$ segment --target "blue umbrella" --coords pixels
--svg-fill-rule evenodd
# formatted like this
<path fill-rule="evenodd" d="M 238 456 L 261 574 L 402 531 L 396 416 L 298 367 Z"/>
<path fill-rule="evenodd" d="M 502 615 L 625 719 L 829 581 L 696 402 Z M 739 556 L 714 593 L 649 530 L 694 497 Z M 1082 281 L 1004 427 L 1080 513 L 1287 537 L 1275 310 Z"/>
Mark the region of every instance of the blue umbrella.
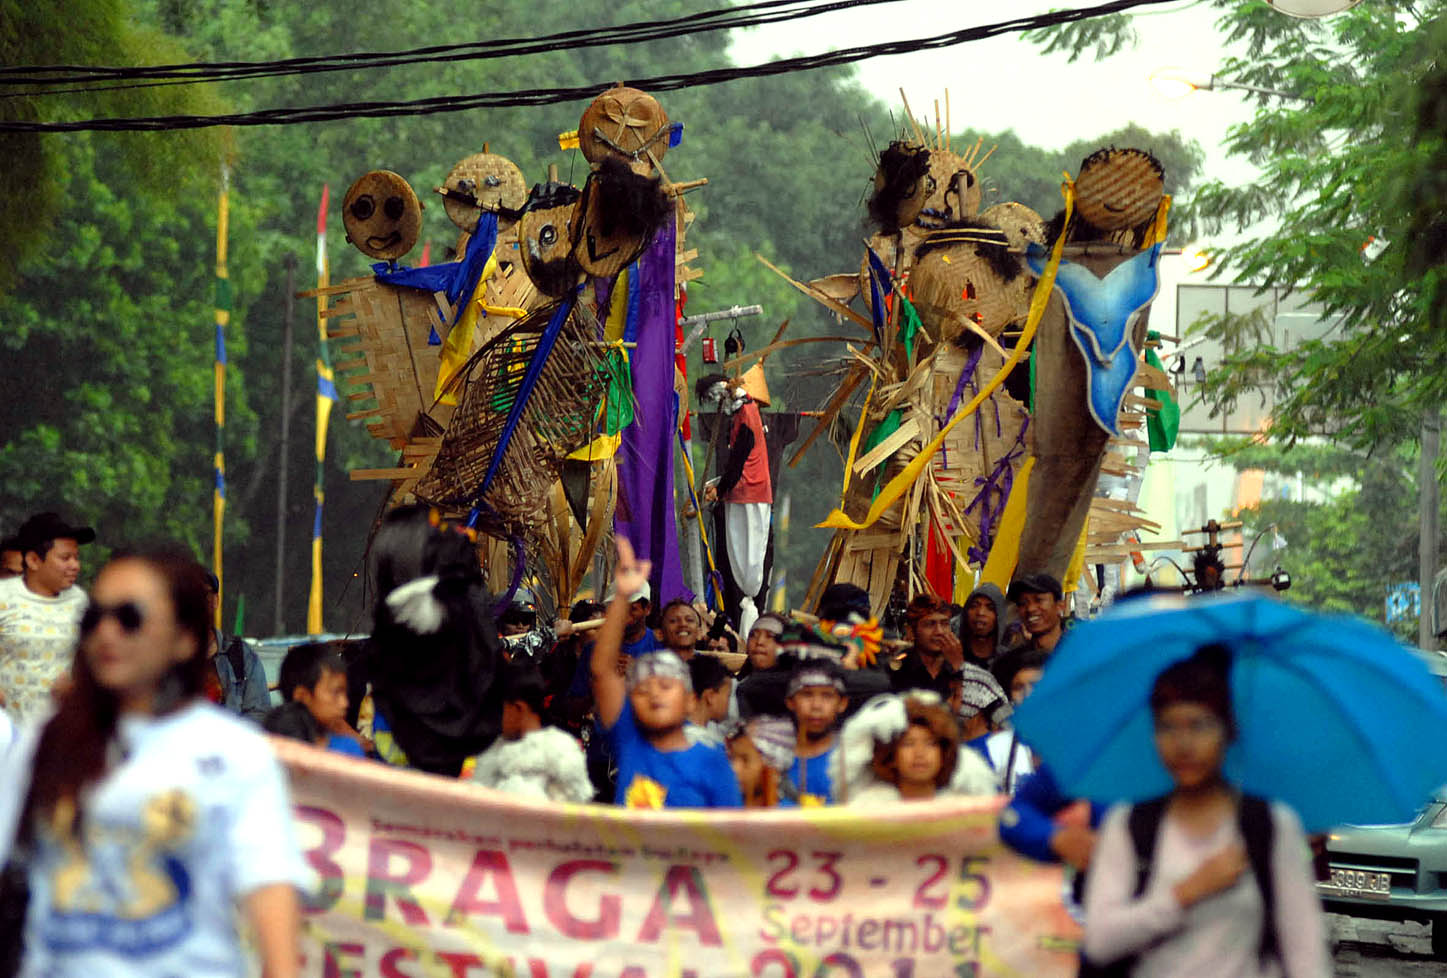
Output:
<path fill-rule="evenodd" d="M 1231 685 L 1239 735 L 1226 754 L 1225 776 L 1244 791 L 1290 803 L 1310 831 L 1337 825 L 1406 822 L 1447 778 L 1447 692 L 1416 656 L 1385 630 L 1359 618 L 1311 613 L 1264 596 L 1223 597 L 1157 597 L 1130 601 L 1068 631 L 1028 700 L 1016 710 L 1015 725 L 1023 739 L 1046 761 L 1068 795 L 1100 801 L 1138 801 L 1168 793 L 1173 783 L 1156 754 L 1148 698 L 1155 677 L 1167 666 L 1189 657 L 1200 645 L 1219 642 L 1233 650 Z"/>

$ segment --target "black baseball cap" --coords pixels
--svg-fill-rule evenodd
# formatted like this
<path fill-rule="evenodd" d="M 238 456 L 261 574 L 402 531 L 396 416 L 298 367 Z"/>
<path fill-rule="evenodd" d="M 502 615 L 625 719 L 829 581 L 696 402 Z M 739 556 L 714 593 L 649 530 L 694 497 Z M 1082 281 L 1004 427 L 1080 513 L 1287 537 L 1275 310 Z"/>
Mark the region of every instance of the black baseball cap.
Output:
<path fill-rule="evenodd" d="M 1021 576 L 1010 583 L 1007 593 L 1007 600 L 1013 603 L 1018 603 L 1019 598 L 1023 593 L 1050 594 L 1058 601 L 1063 598 L 1063 590 L 1059 581 L 1054 577 L 1045 573 L 1033 573 Z"/>
<path fill-rule="evenodd" d="M 19 527 L 13 538 L 18 548 L 25 552 L 37 551 L 46 544 L 57 539 L 74 539 L 79 544 L 87 544 L 96 540 L 96 534 L 93 528 L 82 526 L 71 526 L 55 512 L 45 512 L 31 516 Z"/>

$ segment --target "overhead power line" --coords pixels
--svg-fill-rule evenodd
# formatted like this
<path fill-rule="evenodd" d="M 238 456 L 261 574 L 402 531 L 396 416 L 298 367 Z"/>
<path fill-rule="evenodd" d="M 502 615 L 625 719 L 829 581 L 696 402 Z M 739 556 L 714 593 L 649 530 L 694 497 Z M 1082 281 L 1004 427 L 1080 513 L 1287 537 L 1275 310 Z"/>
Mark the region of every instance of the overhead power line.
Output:
<path fill-rule="evenodd" d="M 415 64 L 490 59 L 657 41 L 705 33 L 774 24 L 851 9 L 901 2 L 897 0 L 832 0 L 823 4 L 812 0 L 763 0 L 755 3 L 706 11 L 666 20 L 636 22 L 620 25 L 574 30 L 536 37 L 495 39 L 390 52 L 360 52 L 314 57 L 252 62 L 214 62 L 145 66 L 100 66 L 66 65 L 0 67 L 0 88 L 124 81 L 158 84 L 188 84 L 242 80 L 336 71 L 370 70 Z M 66 88 L 55 92 L 23 92 L 30 95 L 100 91 L 149 86 L 141 85 Z"/>
<path fill-rule="evenodd" d="M 437 97 L 405 101 L 376 101 L 260 110 L 247 113 L 96 119 L 67 122 L 0 121 L 0 132 L 165 131 L 222 126 L 286 125 L 357 118 L 426 115 L 488 108 L 531 107 L 593 98 L 602 86 L 594 85 Z M 630 84 L 655 93 L 716 84 L 746 78 L 765 77 L 850 64 L 877 57 L 940 49 L 983 39 L 1095 18 L 1139 7 L 1174 3 L 1178 0 L 1115 0 L 1092 7 L 1057 11 L 968 28 L 924 38 L 879 43 L 759 64 L 633 79 Z M 842 0 L 853 6 L 892 0 Z"/>

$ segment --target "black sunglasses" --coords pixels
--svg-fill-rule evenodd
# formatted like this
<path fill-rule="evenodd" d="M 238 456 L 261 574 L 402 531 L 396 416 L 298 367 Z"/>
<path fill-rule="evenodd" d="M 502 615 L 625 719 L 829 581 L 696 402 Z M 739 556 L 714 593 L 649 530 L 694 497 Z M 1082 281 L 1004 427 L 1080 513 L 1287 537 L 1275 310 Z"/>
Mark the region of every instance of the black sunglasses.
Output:
<path fill-rule="evenodd" d="M 80 633 L 87 634 L 92 633 L 105 617 L 113 617 L 124 633 L 131 634 L 139 630 L 143 623 L 144 617 L 139 606 L 130 600 L 114 605 L 105 605 L 93 602 L 89 604 L 80 621 Z"/>

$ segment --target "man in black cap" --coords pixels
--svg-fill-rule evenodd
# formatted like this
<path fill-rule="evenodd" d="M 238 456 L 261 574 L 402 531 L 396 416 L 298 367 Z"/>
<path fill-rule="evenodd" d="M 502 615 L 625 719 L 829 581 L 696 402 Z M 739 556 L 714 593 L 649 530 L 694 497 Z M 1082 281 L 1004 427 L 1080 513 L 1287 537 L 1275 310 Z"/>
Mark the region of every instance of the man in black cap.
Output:
<path fill-rule="evenodd" d="M 1049 652 L 1053 650 L 1063 634 L 1062 613 L 1063 592 L 1060 582 L 1051 575 L 1043 573 L 1031 573 L 1017 578 L 1008 586 L 1007 599 L 1016 606 L 1021 623 L 1029 636 L 1028 647 Z"/>
<path fill-rule="evenodd" d="M 54 512 L 44 512 L 28 518 L 14 535 L 25 564 L 21 576 L 0 581 L 0 697 L 16 721 L 41 720 L 51 709 L 51 690 L 68 672 L 77 642 L 79 621 L 88 603 L 85 593 L 76 584 L 80 571 L 79 546 L 94 541 L 96 532 L 89 527 L 71 525 Z"/>

